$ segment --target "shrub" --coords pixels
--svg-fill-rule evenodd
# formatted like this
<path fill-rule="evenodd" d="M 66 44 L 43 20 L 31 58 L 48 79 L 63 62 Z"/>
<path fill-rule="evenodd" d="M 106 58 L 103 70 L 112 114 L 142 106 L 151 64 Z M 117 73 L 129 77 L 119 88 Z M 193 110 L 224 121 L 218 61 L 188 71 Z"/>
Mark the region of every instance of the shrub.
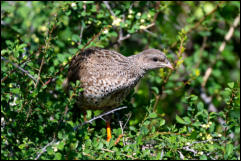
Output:
<path fill-rule="evenodd" d="M 240 30 L 239 26 L 240 12 L 240 2 L 131 2 L 103 2 L 82 1 L 78 2 L 1 2 L 1 36 L 2 40 L 1 61 L 1 159 L 144 159 L 240 159 Z M 73 84 L 74 88 L 69 95 L 65 93 L 62 87 L 68 68 L 68 63 L 74 55 L 91 46 L 113 49 L 127 56 L 138 53 L 146 48 L 156 48 L 165 52 L 174 65 L 174 71 L 162 69 L 150 72 L 144 77 L 124 103 L 129 108 L 116 112 L 112 124 L 112 131 L 113 137 L 110 142 L 106 141 L 106 131 L 104 121 L 98 119 L 89 124 L 82 125 L 83 121 L 83 115 L 79 113 L 80 118 L 75 121 L 73 118 L 76 113 L 73 107 L 75 100 L 73 96 L 83 89 L 78 88 L 79 83 Z M 87 118 L 90 119 L 100 114 L 100 111 L 87 111 Z"/>

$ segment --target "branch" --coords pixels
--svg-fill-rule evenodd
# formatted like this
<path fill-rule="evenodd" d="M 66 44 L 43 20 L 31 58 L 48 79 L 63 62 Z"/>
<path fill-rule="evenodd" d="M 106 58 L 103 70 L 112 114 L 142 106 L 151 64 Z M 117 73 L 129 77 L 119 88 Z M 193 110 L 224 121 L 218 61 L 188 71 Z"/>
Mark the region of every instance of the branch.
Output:
<path fill-rule="evenodd" d="M 41 61 L 40 69 L 39 70 L 37 82 L 36 81 L 35 88 L 36 88 L 39 82 L 40 78 L 41 71 L 44 63 L 44 56 Z"/>
<path fill-rule="evenodd" d="M 123 139 L 123 145 L 125 146 L 124 134 L 123 125 L 122 127 L 123 123 L 124 122 L 120 121 L 119 122 L 121 128 L 122 134 L 120 135 L 115 143 L 116 144 L 117 144 L 122 136 Z"/>
<path fill-rule="evenodd" d="M 219 50 L 220 54 L 225 48 L 226 44 L 226 42 L 230 40 L 234 32 L 234 30 L 238 25 L 240 21 L 240 12 L 237 17 L 235 19 L 233 23 L 229 29 L 229 30 L 225 36 L 225 38 L 221 45 L 220 46 Z"/>
<path fill-rule="evenodd" d="M 13 65 L 13 66 L 17 68 L 22 72 L 26 74 L 33 80 L 34 80 L 35 84 L 37 81 L 37 79 L 33 77 L 33 76 L 29 74 L 29 72 L 25 70 L 21 67 L 14 63 L 13 63 L 1 56 L 1 60 L 2 60 Z"/>
<path fill-rule="evenodd" d="M 128 118 L 124 126 L 123 127 L 123 123 L 124 122 L 120 121 L 119 122 L 122 132 L 121 136 L 120 134 L 115 143 L 116 144 L 117 144 L 122 136 L 123 140 L 124 147 L 125 145 L 124 132 L 124 130 L 126 126 L 126 125 L 130 118 L 132 114 L 130 111 L 127 115 Z"/>
<path fill-rule="evenodd" d="M 103 2 L 113 17 L 115 17 L 115 15 L 110 6 L 108 1 L 103 1 Z"/>
<path fill-rule="evenodd" d="M 78 126 L 74 127 L 74 131 L 75 130 L 81 126 L 82 126 L 89 123 L 93 122 L 95 120 L 100 118 L 104 120 L 102 117 L 110 114 L 115 112 L 116 111 L 121 110 L 127 108 L 127 106 L 122 106 L 124 107 L 120 107 L 109 111 L 99 115 L 98 116 L 93 118 L 90 120 L 85 122 Z"/>
<path fill-rule="evenodd" d="M 178 151 L 181 159 L 184 160 L 185 158 L 183 154 L 179 151 Z"/>
<path fill-rule="evenodd" d="M 81 24 L 80 37 L 80 42 L 79 40 L 78 45 L 80 45 L 82 41 L 83 32 L 84 28 L 84 23 Z"/>
<path fill-rule="evenodd" d="M 53 144 L 54 144 L 55 140 L 56 139 L 54 139 L 40 150 L 42 151 L 38 153 L 38 154 L 34 160 L 38 160 L 41 155 L 45 152 L 46 152 L 46 149 Z"/>

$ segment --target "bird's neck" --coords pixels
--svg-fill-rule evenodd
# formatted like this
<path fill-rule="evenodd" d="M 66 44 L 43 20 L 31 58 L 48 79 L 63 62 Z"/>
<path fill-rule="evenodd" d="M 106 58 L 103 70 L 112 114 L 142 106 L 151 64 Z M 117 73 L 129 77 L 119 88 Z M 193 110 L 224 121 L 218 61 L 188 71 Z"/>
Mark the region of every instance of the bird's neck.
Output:
<path fill-rule="evenodd" d="M 139 54 L 135 55 L 133 55 L 128 57 L 128 58 L 132 65 L 132 68 L 136 70 L 133 71 L 138 75 L 138 77 L 142 78 L 146 72 L 147 71 L 143 68 L 143 64 L 141 64 L 139 58 Z"/>

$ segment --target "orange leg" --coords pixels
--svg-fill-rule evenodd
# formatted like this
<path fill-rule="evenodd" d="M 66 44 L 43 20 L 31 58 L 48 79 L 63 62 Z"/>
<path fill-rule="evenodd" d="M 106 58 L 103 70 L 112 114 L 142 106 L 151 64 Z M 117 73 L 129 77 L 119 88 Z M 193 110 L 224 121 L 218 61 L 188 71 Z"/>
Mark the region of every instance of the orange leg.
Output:
<path fill-rule="evenodd" d="M 107 126 L 107 142 L 109 142 L 111 138 L 111 134 L 110 121 L 108 121 L 106 122 Z"/>

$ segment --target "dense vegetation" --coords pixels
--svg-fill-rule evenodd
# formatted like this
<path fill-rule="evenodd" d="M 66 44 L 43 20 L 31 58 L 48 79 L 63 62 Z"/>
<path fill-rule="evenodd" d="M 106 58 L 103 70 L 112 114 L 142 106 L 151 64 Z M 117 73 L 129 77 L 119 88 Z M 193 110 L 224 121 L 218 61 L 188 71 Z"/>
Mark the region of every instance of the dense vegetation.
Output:
<path fill-rule="evenodd" d="M 70 2 L 1 2 L 1 145 L 1 159 L 240 159 L 240 15 L 240 2 L 129 2 L 94 2 L 90 1 Z M 84 115 L 73 110 L 75 99 L 74 95 L 80 90 L 77 83 L 70 93 L 66 94 L 62 88 L 62 84 L 67 74 L 68 63 L 74 55 L 91 46 L 96 46 L 115 50 L 127 56 L 137 53 L 147 48 L 155 48 L 164 51 L 176 69 L 162 69 L 150 72 L 144 77 L 124 103 L 128 108 L 115 112 L 112 124 L 112 132 L 113 136 L 110 142 L 106 141 L 105 121 L 98 119 L 89 124 L 81 125 Z M 87 120 L 99 115 L 101 111 L 87 111 Z M 76 114 L 80 117 L 76 120 L 72 118 Z"/>

